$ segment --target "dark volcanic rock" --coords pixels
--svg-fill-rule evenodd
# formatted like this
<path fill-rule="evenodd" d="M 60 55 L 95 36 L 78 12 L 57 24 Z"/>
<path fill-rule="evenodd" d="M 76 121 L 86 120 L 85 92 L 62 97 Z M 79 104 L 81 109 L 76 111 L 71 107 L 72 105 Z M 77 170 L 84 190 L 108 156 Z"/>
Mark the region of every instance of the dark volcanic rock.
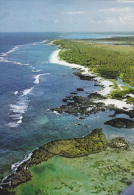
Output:
<path fill-rule="evenodd" d="M 94 104 L 93 100 L 99 98 L 97 99 L 102 98 L 102 96 L 96 93 L 92 93 L 94 94 L 90 94 L 88 97 L 76 96 L 69 96 L 63 99 L 63 101 L 67 103 L 66 105 L 62 105 L 62 106 L 57 108 L 53 108 L 52 111 L 56 111 L 60 113 L 67 112 L 65 113 L 72 114 L 77 114 L 84 115 L 88 116 L 93 113 L 96 113 L 101 110 L 101 111 L 105 111 L 105 104 L 101 102 L 95 103 Z M 90 109 L 87 108 L 91 107 L 90 108 Z"/>
<path fill-rule="evenodd" d="M 126 114 L 131 118 L 134 118 L 134 110 L 125 111 L 123 110 L 119 110 L 119 109 L 115 111 L 115 115 L 118 114 L 123 114 L 121 113 Z"/>
<path fill-rule="evenodd" d="M 10 187 L 8 186 L 14 187 L 20 184 L 25 182 L 31 178 L 31 174 L 29 170 L 29 168 L 33 165 L 41 163 L 42 161 L 46 161 L 51 157 L 55 155 L 59 155 L 70 158 L 79 157 L 87 155 L 92 153 L 96 153 L 106 149 L 107 147 L 107 142 L 105 136 L 102 132 L 102 129 L 95 129 L 88 135 L 84 137 L 80 138 L 69 139 L 63 140 L 64 139 L 53 141 L 52 141 L 39 147 L 39 148 L 34 150 L 30 159 L 19 166 L 16 172 L 8 176 L 3 182 L 3 192 L 5 191 L 6 193 L 6 189 Z"/>
<path fill-rule="evenodd" d="M 77 88 L 77 91 L 83 91 L 85 90 L 81 88 Z"/>
<path fill-rule="evenodd" d="M 92 81 L 95 77 L 96 76 L 85 75 L 80 72 L 74 72 L 73 74 L 77 76 L 82 80 L 88 80 Z"/>
<path fill-rule="evenodd" d="M 88 94 L 88 98 L 95 100 L 96 99 L 106 99 L 106 97 L 102 96 L 103 95 L 96 93 L 98 92 L 93 92 L 95 93 L 91 93 L 89 96 Z"/>
<path fill-rule="evenodd" d="M 14 173 L 8 176 L 4 181 L 5 185 L 8 183 L 12 186 L 16 186 L 20 184 L 21 183 L 23 183 L 27 181 L 31 178 L 31 174 L 29 170 L 28 171 L 28 167 L 27 167 L 23 165 L 24 166 L 20 165 L 22 166 L 18 167 L 17 171 Z"/>
<path fill-rule="evenodd" d="M 77 94 L 77 92 L 73 92 L 70 94 L 75 95 Z"/>
<path fill-rule="evenodd" d="M 121 128 L 134 128 L 134 121 L 129 119 L 123 118 L 118 118 L 110 120 L 106 122 L 105 123 L 105 124 L 110 125 L 114 127 Z"/>

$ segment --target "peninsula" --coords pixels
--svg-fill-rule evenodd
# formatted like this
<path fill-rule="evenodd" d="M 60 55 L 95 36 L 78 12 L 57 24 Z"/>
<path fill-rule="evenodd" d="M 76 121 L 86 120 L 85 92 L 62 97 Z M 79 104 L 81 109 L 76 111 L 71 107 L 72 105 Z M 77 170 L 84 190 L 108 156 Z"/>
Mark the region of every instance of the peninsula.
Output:
<path fill-rule="evenodd" d="M 131 184 L 134 177 L 134 147 L 132 143 L 128 143 L 124 138 L 117 137 L 107 141 L 102 129 L 95 129 L 89 134 L 81 138 L 68 139 L 64 140 L 56 140 L 41 146 L 33 151 L 30 158 L 21 164 L 16 171 L 4 179 L 0 192 L 4 194 L 24 194 L 27 192 L 30 194 L 62 194 L 66 192 L 66 194 L 89 193 L 101 194 L 104 190 L 108 194 L 120 194 L 127 186 Z M 81 120 L 92 114 L 109 109 L 114 111 L 114 115 L 123 114 L 128 116 L 124 119 L 120 117 L 106 122 L 106 124 L 120 128 L 129 128 L 133 130 L 134 124 L 134 62 L 133 58 L 134 46 L 133 47 L 134 38 L 132 37 L 128 39 L 123 38 L 117 39 L 97 40 L 99 41 L 89 40 L 55 40 L 50 44 L 58 46 L 58 50 L 53 53 L 50 60 L 54 63 L 57 63 L 70 66 L 76 69 L 74 75 L 78 76 L 81 80 L 92 80 L 96 81 L 96 85 L 102 86 L 102 90 L 90 94 L 85 97 L 79 95 L 75 92 L 73 92 L 67 97 L 63 99 L 64 104 L 57 108 L 52 108 L 51 110 L 62 114 L 63 112 L 75 115 Z M 77 88 L 77 92 L 83 91 L 85 89 Z M 119 186 L 115 187 L 115 182 L 118 182 Z M 102 182 L 99 184 L 98 176 Z M 90 182 L 90 190 L 88 188 Z M 122 82 L 118 83 L 120 79 Z M 76 125 L 81 125 L 80 123 Z"/>

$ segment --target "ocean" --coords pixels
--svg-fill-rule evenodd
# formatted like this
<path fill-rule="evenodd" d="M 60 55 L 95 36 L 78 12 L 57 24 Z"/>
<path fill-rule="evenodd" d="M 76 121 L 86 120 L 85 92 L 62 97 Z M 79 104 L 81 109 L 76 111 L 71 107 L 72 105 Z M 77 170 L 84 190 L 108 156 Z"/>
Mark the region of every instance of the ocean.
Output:
<path fill-rule="evenodd" d="M 96 114 L 91 115 L 82 120 L 77 116 L 66 114 L 65 113 L 59 114 L 50 109 L 60 106 L 65 103 L 61 100 L 65 97 L 69 96 L 71 92 L 76 92 L 76 88 L 82 88 L 85 90 L 78 92 L 78 95 L 85 96 L 96 91 L 101 90 L 101 87 L 95 85 L 95 81 L 91 81 L 81 80 L 72 73 L 79 70 L 74 70 L 70 67 L 50 62 L 51 54 L 58 48 L 55 46 L 51 46 L 48 41 L 55 39 L 82 39 L 111 37 L 111 34 L 99 33 L 94 34 L 88 33 L 11 33 L 0 33 L 0 160 L 0 181 L 6 176 L 11 173 L 22 160 L 27 158 L 33 150 L 43 144 L 53 140 L 71 138 L 84 136 L 96 128 L 103 128 L 103 131 L 108 138 L 114 136 L 124 136 L 130 139 L 134 139 L 133 131 L 126 129 L 119 129 L 105 125 L 104 122 L 111 119 L 110 115 L 111 115 L 115 112 L 107 110 L 104 112 L 101 111 Z M 117 34 L 118 36 L 122 36 L 124 34 Z M 120 116 L 130 117 L 122 114 Z M 79 123 L 82 125 L 77 125 Z"/>

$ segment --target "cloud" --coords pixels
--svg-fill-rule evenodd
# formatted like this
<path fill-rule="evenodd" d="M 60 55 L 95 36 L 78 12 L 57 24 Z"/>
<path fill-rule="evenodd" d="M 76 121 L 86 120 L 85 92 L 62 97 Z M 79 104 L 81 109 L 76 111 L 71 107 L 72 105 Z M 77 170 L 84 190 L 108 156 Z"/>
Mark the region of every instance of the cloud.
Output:
<path fill-rule="evenodd" d="M 55 18 L 54 23 L 59 23 L 59 21 L 60 20 L 56 19 Z"/>
<path fill-rule="evenodd" d="M 121 3 L 134 3 L 134 0 L 116 0 L 116 2 Z"/>
<path fill-rule="evenodd" d="M 97 24 L 102 24 L 108 26 L 106 25 L 110 26 L 111 24 L 111 28 L 119 28 L 119 27 L 124 29 L 126 29 L 124 28 L 133 30 L 134 22 L 134 18 L 133 9 L 134 8 L 126 6 L 128 7 L 115 7 L 104 9 L 99 10 L 98 14 L 94 19 L 93 17 L 92 23 L 95 22 Z"/>
<path fill-rule="evenodd" d="M 105 9 L 100 10 L 100 12 L 119 12 L 117 13 L 122 12 L 126 11 L 124 12 L 128 11 L 131 11 L 132 8 L 130 7 L 119 8 L 121 7 L 117 8 L 113 8 Z"/>
<path fill-rule="evenodd" d="M 122 24 L 127 25 L 134 25 L 134 15 L 123 15 L 119 17 L 119 20 Z"/>
<path fill-rule="evenodd" d="M 88 13 L 81 11 L 77 11 L 79 12 L 61 12 L 61 14 L 76 15 L 83 15 Z"/>
<path fill-rule="evenodd" d="M 100 13 L 105 14 L 106 19 L 107 18 L 109 18 L 109 22 L 112 23 L 118 24 L 122 24 L 130 26 L 130 25 L 134 25 L 134 19 L 133 8 L 129 7 L 125 7 L 121 8 L 122 7 L 118 7 L 116 8 L 103 9 L 99 11 L 102 12 Z"/>

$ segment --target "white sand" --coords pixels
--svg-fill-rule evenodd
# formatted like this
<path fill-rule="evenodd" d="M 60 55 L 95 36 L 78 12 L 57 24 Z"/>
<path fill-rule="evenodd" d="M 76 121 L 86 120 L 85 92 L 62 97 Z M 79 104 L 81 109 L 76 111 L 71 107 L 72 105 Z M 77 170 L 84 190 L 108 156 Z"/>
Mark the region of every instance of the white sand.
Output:
<path fill-rule="evenodd" d="M 114 84 L 110 81 L 101 77 L 97 77 L 96 74 L 94 74 L 90 72 L 89 73 L 89 69 L 81 65 L 69 63 L 65 62 L 67 61 L 61 60 L 59 59 L 58 55 L 61 50 L 62 49 L 57 49 L 59 50 L 54 51 L 50 57 L 50 63 L 54 63 L 62 65 L 69 66 L 69 67 L 83 70 L 82 74 L 94 76 L 96 76 L 94 80 L 95 80 L 100 83 L 100 86 L 101 84 L 104 88 L 100 91 L 96 93 L 98 93 L 104 96 L 107 96 L 111 91 Z M 132 104 L 128 104 L 124 101 L 122 100 L 111 99 L 107 99 L 103 100 L 97 100 L 94 102 L 101 102 L 105 103 L 106 106 L 113 104 L 115 108 L 117 108 L 125 110 L 133 110 L 134 108 L 134 106 Z M 132 97 L 134 97 L 134 95 L 132 94 L 128 94 Z M 92 107 L 88 108 L 90 110 L 91 108 Z M 120 85 L 119 87 L 121 87 Z"/>
<path fill-rule="evenodd" d="M 83 70 L 82 74 L 86 74 L 94 76 L 96 75 L 90 72 L 89 73 L 89 69 L 83 66 L 78 64 L 68 63 L 66 61 L 62 60 L 59 59 L 58 55 L 61 50 L 62 49 L 57 49 L 59 50 L 54 51 L 50 57 L 50 58 L 49 62 L 51 63 L 55 63 L 61 65 L 69 66 L 69 67 Z"/>
<path fill-rule="evenodd" d="M 129 96 L 134 98 L 134 94 L 126 94 Z"/>
<path fill-rule="evenodd" d="M 101 77 L 96 77 L 95 80 L 100 83 L 100 86 L 101 84 L 104 88 L 100 91 L 98 93 L 104 96 L 108 95 L 111 91 L 114 84 L 112 84 L 114 83 L 106 79 L 104 79 Z"/>
<path fill-rule="evenodd" d="M 134 106 L 132 104 L 128 104 L 124 101 L 123 100 L 109 99 L 110 98 L 103 100 L 97 100 L 94 102 L 101 102 L 105 103 L 106 106 L 110 105 L 114 105 L 115 109 L 116 108 L 122 109 L 128 111 L 129 110 L 133 110 L 134 108 Z"/>
<path fill-rule="evenodd" d="M 91 73 L 88 68 L 78 64 L 67 63 L 66 61 L 62 60 L 59 59 L 58 55 L 61 50 L 62 49 L 57 49 L 59 50 L 54 51 L 50 57 L 50 63 L 54 63 L 62 65 L 68 66 L 72 68 L 80 69 L 84 72 L 81 73 L 85 75 L 96 76 L 96 74 Z M 108 95 L 111 92 L 113 84 L 111 81 L 104 79 L 101 77 L 95 77 L 95 80 L 101 84 L 99 85 L 103 85 L 104 89 L 99 92 L 98 93 L 104 96 Z"/>

